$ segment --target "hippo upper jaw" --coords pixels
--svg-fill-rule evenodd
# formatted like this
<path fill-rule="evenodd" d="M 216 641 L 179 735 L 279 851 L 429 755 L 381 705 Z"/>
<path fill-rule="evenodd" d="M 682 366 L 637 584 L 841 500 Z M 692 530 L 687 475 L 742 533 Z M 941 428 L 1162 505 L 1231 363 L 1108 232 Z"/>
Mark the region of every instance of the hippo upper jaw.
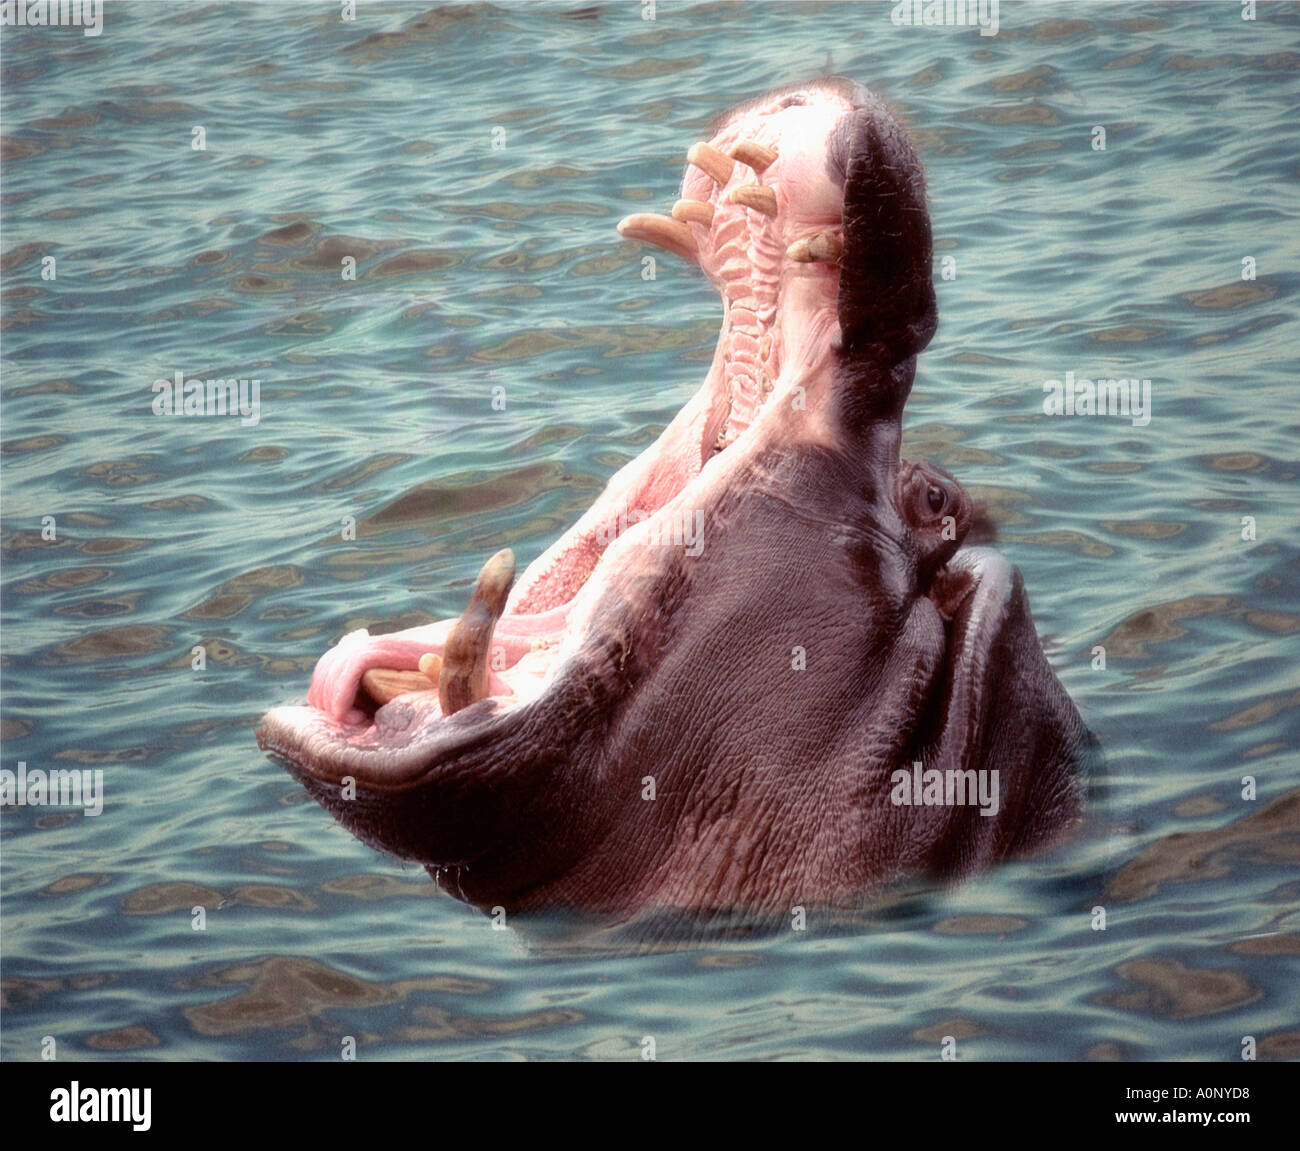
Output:
<path fill-rule="evenodd" d="M 874 123 L 889 120 L 878 98 L 847 79 L 777 90 L 719 118 L 712 142 L 695 146 L 675 214 L 693 222 L 629 216 L 619 231 L 668 243 L 696 262 L 719 290 L 725 312 L 715 355 L 704 384 L 648 450 L 620 470 L 586 514 L 528 567 L 515 585 L 495 630 L 489 693 L 504 711 L 539 696 L 557 668 L 576 651 L 605 579 L 592 577 L 639 553 L 646 540 L 679 543 L 692 557 L 704 551 L 700 519 L 728 486 L 756 481 L 747 462 L 763 452 L 779 455 L 810 447 L 860 453 L 866 478 L 888 491 L 897 466 L 898 423 L 886 421 L 873 428 L 875 442 L 849 443 L 846 411 L 861 398 L 837 392 L 886 392 L 885 405 L 896 415 L 910 385 L 913 347 L 846 360 L 845 343 L 864 342 L 861 312 L 878 321 L 891 305 L 867 309 L 840 290 L 841 267 L 863 262 L 858 253 L 891 255 L 881 233 L 897 233 L 903 225 L 887 217 L 846 228 L 862 196 L 845 179 L 859 168 L 858 183 L 874 181 L 872 161 L 893 164 L 901 183 L 889 193 L 901 216 L 920 214 L 915 245 L 891 253 L 906 264 L 887 273 L 885 279 L 929 282 L 929 232 L 918 168 L 904 140 L 890 145 L 899 155 L 872 155 Z M 361 772 L 395 782 L 413 779 L 442 745 L 439 701 L 429 691 L 402 695 L 401 707 L 374 707 L 361 686 L 371 669 L 415 670 L 423 654 L 441 652 L 456 621 L 446 620 L 392 635 L 348 634 L 322 658 L 314 672 L 305 709 L 275 709 L 258 732 L 263 745 L 327 780 Z M 874 375 L 895 372 L 903 379 L 845 389 L 845 363 Z M 764 188 L 777 207 L 750 208 L 743 199 Z M 933 331 L 933 292 L 921 302 L 922 328 Z M 723 149 L 741 152 L 750 163 L 733 160 Z"/>

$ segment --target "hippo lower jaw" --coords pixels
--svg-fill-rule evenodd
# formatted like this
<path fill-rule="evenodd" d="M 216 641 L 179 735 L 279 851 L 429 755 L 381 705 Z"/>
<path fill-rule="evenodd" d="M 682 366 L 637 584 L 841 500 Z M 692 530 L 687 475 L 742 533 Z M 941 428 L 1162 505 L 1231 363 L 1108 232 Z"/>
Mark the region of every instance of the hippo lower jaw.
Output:
<path fill-rule="evenodd" d="M 629 216 L 619 231 L 696 261 L 720 291 L 726 314 L 706 383 L 649 449 L 617 473 L 590 511 L 527 569 L 504 602 L 475 593 L 499 615 L 493 630 L 451 620 L 386 636 L 348 635 L 319 661 L 304 708 L 275 708 L 257 736 L 344 825 L 369 844 L 436 869 L 457 868 L 453 894 L 483 906 L 565 906 L 620 913 L 648 906 L 769 908 L 842 901 L 908 870 L 963 871 L 1043 839 L 1072 819 L 1079 805 L 1073 767 L 1086 732 L 1041 654 L 1018 573 L 994 552 L 958 546 L 970 519 L 969 499 L 950 478 L 900 462 L 901 415 L 919 353 L 935 330 L 929 225 L 919 167 L 903 134 L 876 97 L 845 80 L 782 89 L 726 114 L 694 149 L 672 217 Z M 891 803 L 890 778 L 915 762 L 929 769 L 1004 773 L 996 819 L 972 810 Z M 448 672 L 467 683 L 474 659 L 490 664 L 485 684 L 449 707 Z M 503 595 L 497 556 L 481 578 Z M 442 691 L 420 675 L 442 659 Z"/>
<path fill-rule="evenodd" d="M 336 701 L 333 711 L 316 704 L 279 707 L 269 712 L 257 733 L 260 748 L 279 758 L 298 778 L 341 788 L 347 779 L 379 791 L 402 791 L 418 781 L 435 776 L 462 748 L 501 736 L 501 723 L 528 706 L 546 706 L 546 691 L 566 660 L 579 661 L 594 643 L 576 627 L 565 627 L 572 601 L 553 612 L 535 616 L 503 616 L 493 635 L 494 645 L 510 653 L 541 638 L 546 646 L 529 650 L 530 666 L 522 656 L 508 670 L 493 675 L 492 692 L 470 711 L 444 716 L 433 681 L 421 691 L 406 691 L 370 710 L 361 680 L 370 668 L 418 669 L 419 655 L 441 647 L 455 620 L 383 636 L 370 636 L 364 630 L 348 634 L 320 660 L 310 696 Z M 1016 570 L 996 551 L 968 546 L 957 551 L 927 592 L 937 617 L 948 622 L 946 678 L 965 695 L 980 694 L 981 654 L 993 647 L 1001 630 L 1028 610 Z M 446 862 L 437 851 L 427 857 L 419 845 L 405 857 L 424 863 Z M 581 587 L 600 586 L 603 556 Z"/>

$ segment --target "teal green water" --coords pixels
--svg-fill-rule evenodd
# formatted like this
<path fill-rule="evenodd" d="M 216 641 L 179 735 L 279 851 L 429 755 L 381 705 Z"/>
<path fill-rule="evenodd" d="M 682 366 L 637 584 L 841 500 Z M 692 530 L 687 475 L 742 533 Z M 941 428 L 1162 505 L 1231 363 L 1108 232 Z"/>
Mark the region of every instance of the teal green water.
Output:
<path fill-rule="evenodd" d="M 62 1058 L 331 1059 L 355 1035 L 363 1058 L 639 1058 L 648 1035 L 659 1058 L 938 1058 L 942 1036 L 956 1037 L 959 1059 L 1238 1059 L 1248 1035 L 1263 1059 L 1299 1056 L 1300 844 L 1296 436 L 1300 8 L 1261 3 L 1254 23 L 1234 4 L 1003 4 L 996 37 L 967 28 L 894 27 L 888 5 L 658 5 L 651 22 L 640 4 L 370 8 L 344 23 L 337 4 L 113 4 L 97 39 L 66 29 L 5 28 L 0 40 L 3 234 L 3 767 L 102 769 L 104 813 L 6 806 L 0 824 L 5 1059 L 33 1059 L 52 1035 Z M 948 889 L 902 893 L 854 929 L 642 952 L 543 946 L 490 921 L 352 839 L 255 748 L 252 730 L 266 707 L 301 697 L 316 657 L 347 629 L 409 625 L 458 612 L 483 558 L 507 544 L 527 563 L 583 511 L 613 470 L 647 445 L 703 378 L 721 311 L 701 277 L 667 258 L 643 281 L 640 250 L 613 232 L 622 214 L 671 205 L 687 148 L 722 107 L 831 68 L 882 91 L 911 125 L 928 171 L 938 259 L 955 258 L 956 278 L 937 280 L 941 319 L 906 414 L 907 449 L 954 470 L 999 523 L 999 547 L 1021 568 L 1050 658 L 1104 748 L 1087 832 L 1068 844 Z M 151 384 L 175 374 L 260 378 L 260 423 L 153 415 Z M 1042 383 L 1067 374 L 1151 379 L 1151 421 L 1043 415 Z M 356 281 L 340 277 L 341 254 L 358 256 Z"/>

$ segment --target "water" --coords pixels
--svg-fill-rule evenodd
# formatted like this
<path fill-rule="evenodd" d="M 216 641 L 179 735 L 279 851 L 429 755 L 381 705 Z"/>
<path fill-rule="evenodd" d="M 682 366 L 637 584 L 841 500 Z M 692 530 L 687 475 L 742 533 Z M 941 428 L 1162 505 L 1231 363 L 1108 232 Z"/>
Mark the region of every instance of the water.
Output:
<path fill-rule="evenodd" d="M 1246 1035 L 1265 1059 L 1300 1055 L 1296 614 L 1297 127 L 1300 9 L 1264 4 L 1252 24 L 1233 5 L 1003 5 L 995 38 L 968 28 L 894 27 L 887 5 L 659 5 L 651 22 L 638 5 L 369 8 L 345 24 L 334 5 L 114 4 L 97 39 L 69 30 L 6 28 L 3 34 L 3 767 L 103 769 L 104 813 L 13 806 L 3 811 L 4 1058 L 33 1059 L 50 1035 L 64 1058 L 332 1058 L 353 1034 L 364 1058 L 639 1058 L 648 1035 L 659 1058 L 937 1058 L 943 1035 L 957 1037 L 959 1059 L 1238 1059 Z M 955 256 L 957 278 L 937 281 L 941 320 L 906 413 L 907 448 L 955 471 L 999 523 L 999 546 L 1022 570 L 1053 664 L 1105 749 L 1087 834 L 950 890 L 899 893 L 855 929 L 641 952 L 544 946 L 505 930 L 350 838 L 256 749 L 251 731 L 267 706 L 301 697 L 317 655 L 349 628 L 406 626 L 459 612 L 483 558 L 510 545 L 526 563 L 579 515 L 614 469 L 649 443 L 702 379 L 721 312 L 703 279 L 666 257 L 653 283 L 612 228 L 622 214 L 671 205 L 686 149 L 722 107 L 829 67 L 885 93 L 912 126 L 928 172 L 938 259 Z M 1152 420 L 1043 416 L 1042 383 L 1069 373 L 1151 379 Z M 260 379 L 260 422 L 154 416 L 152 382 L 175 374 Z M 340 277 L 346 253 L 360 257 L 356 281 Z"/>

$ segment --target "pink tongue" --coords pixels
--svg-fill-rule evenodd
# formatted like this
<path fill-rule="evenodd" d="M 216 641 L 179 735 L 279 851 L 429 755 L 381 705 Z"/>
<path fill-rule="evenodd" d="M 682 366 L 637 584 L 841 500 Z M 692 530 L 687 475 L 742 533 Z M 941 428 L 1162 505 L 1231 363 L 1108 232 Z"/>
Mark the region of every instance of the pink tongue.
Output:
<path fill-rule="evenodd" d="M 440 652 L 447 634 L 456 621 L 446 620 L 431 625 L 382 636 L 369 636 L 364 630 L 349 633 L 323 655 L 316 666 L 308 693 L 308 704 L 336 720 L 347 723 L 365 722 L 365 714 L 353 707 L 362 675 L 369 669 L 417 670 L 421 656 L 427 652 Z"/>
<path fill-rule="evenodd" d="M 340 723 L 359 724 L 370 722 L 366 713 L 354 707 L 363 673 L 374 668 L 408 671 L 418 670 L 420 657 L 427 653 L 442 654 L 446 638 L 457 620 L 449 619 L 387 635 L 371 636 L 363 629 L 348 634 L 322 655 L 315 668 L 308 693 L 308 704 Z M 562 637 L 568 608 L 566 604 L 562 609 L 535 615 L 504 616 L 493 633 L 493 648 L 503 668 L 511 668 L 540 641 L 548 641 L 548 646 L 557 646 Z M 497 687 L 508 686 L 493 677 Z"/>

